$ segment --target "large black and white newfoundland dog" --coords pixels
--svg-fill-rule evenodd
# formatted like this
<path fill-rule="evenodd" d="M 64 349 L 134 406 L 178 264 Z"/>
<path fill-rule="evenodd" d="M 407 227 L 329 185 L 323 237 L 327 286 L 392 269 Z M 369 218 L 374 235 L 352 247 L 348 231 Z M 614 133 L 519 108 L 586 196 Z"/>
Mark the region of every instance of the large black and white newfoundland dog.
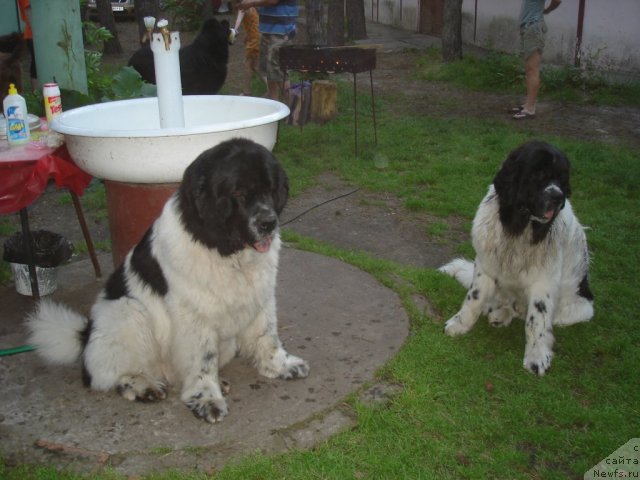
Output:
<path fill-rule="evenodd" d="M 85 384 L 96 390 L 116 389 L 126 399 L 147 402 L 165 399 L 169 385 L 180 386 L 182 400 L 196 416 L 212 423 L 219 421 L 227 414 L 225 383 L 218 378 L 218 370 L 237 354 L 251 359 L 260 374 L 270 378 L 288 379 L 306 377 L 310 371 L 307 362 L 285 351 L 278 336 L 275 291 L 280 246 L 278 217 L 288 198 L 288 180 L 282 167 L 268 150 L 249 140 L 233 139 L 204 152 L 186 169 L 179 190 L 169 199 L 160 216 L 108 280 L 93 306 L 88 319 L 64 306 L 43 300 L 27 322 L 32 332 L 31 340 L 42 357 L 53 364 L 68 364 L 81 357 Z"/>
<path fill-rule="evenodd" d="M 454 260 L 439 269 L 457 278 L 468 290 L 461 308 L 445 325 L 445 332 L 451 336 L 463 334 L 471 329 L 481 314 L 486 314 L 492 326 L 508 326 L 514 317 L 525 319 L 526 344 L 523 364 L 526 369 L 541 376 L 550 368 L 554 338 L 553 325 L 565 326 L 590 320 L 593 315 L 593 298 L 588 281 L 589 254 L 584 230 L 574 214 L 568 199 L 571 191 L 569 182 L 570 164 L 566 156 L 552 145 L 539 141 L 530 141 L 511 152 L 496 175 L 474 218 L 472 230 L 472 241 L 476 254 L 475 263 L 462 259 Z"/>

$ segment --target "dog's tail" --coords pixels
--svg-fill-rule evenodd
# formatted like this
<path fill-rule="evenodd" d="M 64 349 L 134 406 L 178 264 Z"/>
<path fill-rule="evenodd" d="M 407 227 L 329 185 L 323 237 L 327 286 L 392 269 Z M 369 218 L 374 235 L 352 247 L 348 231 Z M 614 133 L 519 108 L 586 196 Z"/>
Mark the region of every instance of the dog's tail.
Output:
<path fill-rule="evenodd" d="M 438 271 L 448 274 L 457 280 L 466 288 L 470 288 L 473 281 L 474 265 L 471 261 L 461 258 L 457 258 L 440 267 Z"/>
<path fill-rule="evenodd" d="M 27 325 L 31 332 L 29 342 L 36 347 L 38 354 L 51 364 L 70 364 L 77 360 L 82 353 L 84 345 L 83 338 L 87 330 L 89 323 L 88 319 L 63 305 L 57 304 L 50 300 L 45 299 L 40 302 L 37 308 L 27 319 Z"/>

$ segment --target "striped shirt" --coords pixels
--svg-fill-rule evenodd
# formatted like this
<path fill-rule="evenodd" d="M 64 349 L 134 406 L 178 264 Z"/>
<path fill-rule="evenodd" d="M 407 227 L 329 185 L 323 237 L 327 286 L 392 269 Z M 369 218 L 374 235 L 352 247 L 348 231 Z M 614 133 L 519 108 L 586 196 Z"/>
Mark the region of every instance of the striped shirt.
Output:
<path fill-rule="evenodd" d="M 296 29 L 296 24 L 298 16 L 298 0 L 281 0 L 277 5 L 262 7 L 258 8 L 260 16 L 260 32 L 266 34 L 291 35 Z"/>

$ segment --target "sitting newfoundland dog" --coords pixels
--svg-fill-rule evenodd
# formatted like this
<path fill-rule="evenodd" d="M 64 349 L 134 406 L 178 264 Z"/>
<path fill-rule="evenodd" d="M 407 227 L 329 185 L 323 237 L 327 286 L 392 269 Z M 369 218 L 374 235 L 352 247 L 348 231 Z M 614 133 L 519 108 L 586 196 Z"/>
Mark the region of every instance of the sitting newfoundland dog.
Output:
<path fill-rule="evenodd" d="M 251 359 L 260 374 L 270 378 L 294 379 L 308 376 L 309 368 L 307 362 L 285 351 L 278 336 L 275 291 L 280 245 L 278 218 L 288 198 L 288 180 L 282 167 L 267 149 L 249 140 L 233 139 L 204 152 L 186 170 L 180 187 L 167 202 L 160 216 L 126 257 L 124 262 L 109 278 L 94 304 L 88 319 L 64 306 L 46 300 L 41 302 L 28 321 L 38 353 L 52 364 L 66 364 L 82 358 L 84 384 L 96 390 L 116 389 L 126 399 L 146 402 L 162 400 L 166 397 L 169 385 L 181 385 L 181 399 L 197 417 L 212 423 L 219 421 L 228 413 L 224 395 L 227 386 L 218 377 L 218 370 L 237 354 Z"/>
<path fill-rule="evenodd" d="M 225 20 L 219 22 L 213 17 L 204 22 L 200 31 L 191 44 L 183 47 L 179 51 L 182 91 L 184 95 L 212 95 L 218 93 L 226 81 L 229 52 L 229 23 Z M 152 84 L 156 83 L 153 53 L 148 43 L 133 53 L 128 63 L 132 67 L 139 72 L 143 80 Z"/>
<path fill-rule="evenodd" d="M 445 325 L 445 332 L 451 336 L 463 334 L 471 329 L 481 314 L 486 314 L 492 326 L 508 326 L 514 317 L 525 319 L 526 346 L 523 365 L 528 370 L 541 376 L 550 368 L 554 338 L 552 329 L 556 325 L 564 326 L 590 320 L 593 315 L 593 298 L 588 281 L 589 254 L 584 230 L 574 214 L 568 199 L 571 191 L 569 182 L 570 164 L 565 155 L 550 144 L 539 141 L 529 141 L 510 153 L 493 181 L 474 218 L 472 230 L 472 241 L 476 254 L 475 263 L 462 259 L 456 259 L 439 269 L 457 279 L 469 290 L 461 308 Z"/>

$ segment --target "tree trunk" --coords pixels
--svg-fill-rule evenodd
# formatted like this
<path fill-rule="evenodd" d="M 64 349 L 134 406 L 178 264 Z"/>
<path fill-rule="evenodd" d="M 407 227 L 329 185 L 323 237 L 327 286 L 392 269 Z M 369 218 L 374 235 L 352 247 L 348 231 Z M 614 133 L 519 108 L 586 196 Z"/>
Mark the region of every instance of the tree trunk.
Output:
<path fill-rule="evenodd" d="M 367 38 L 366 31 L 364 0 L 346 0 L 347 35 L 350 40 L 358 40 Z"/>
<path fill-rule="evenodd" d="M 344 45 L 345 32 L 344 17 L 344 0 L 328 0 L 327 31 L 327 44 L 331 46 L 340 46 Z"/>
<path fill-rule="evenodd" d="M 306 0 L 305 4 L 307 32 L 307 43 L 314 45 L 326 45 L 326 38 L 323 21 L 323 4 L 322 0 Z"/>
<path fill-rule="evenodd" d="M 447 62 L 451 62 L 462 58 L 462 41 L 461 37 L 462 21 L 462 0 L 444 0 L 443 22 L 442 37 L 442 49 L 443 61 Z"/>
<path fill-rule="evenodd" d="M 96 4 L 99 23 L 104 27 L 110 31 L 113 36 L 110 40 L 106 41 L 103 46 L 103 54 L 119 54 L 123 52 L 122 47 L 118 39 L 118 35 L 116 27 L 110 0 L 97 0 Z"/>
<path fill-rule="evenodd" d="M 325 80 L 317 80 L 312 83 L 311 102 L 311 121 L 317 123 L 323 124 L 335 118 L 337 114 L 337 83 Z"/>
<path fill-rule="evenodd" d="M 157 21 L 160 16 L 159 0 L 134 0 L 135 12 L 136 20 L 138 25 L 139 37 L 141 43 L 147 31 L 144 24 L 144 17 L 149 16 L 155 17 Z"/>

